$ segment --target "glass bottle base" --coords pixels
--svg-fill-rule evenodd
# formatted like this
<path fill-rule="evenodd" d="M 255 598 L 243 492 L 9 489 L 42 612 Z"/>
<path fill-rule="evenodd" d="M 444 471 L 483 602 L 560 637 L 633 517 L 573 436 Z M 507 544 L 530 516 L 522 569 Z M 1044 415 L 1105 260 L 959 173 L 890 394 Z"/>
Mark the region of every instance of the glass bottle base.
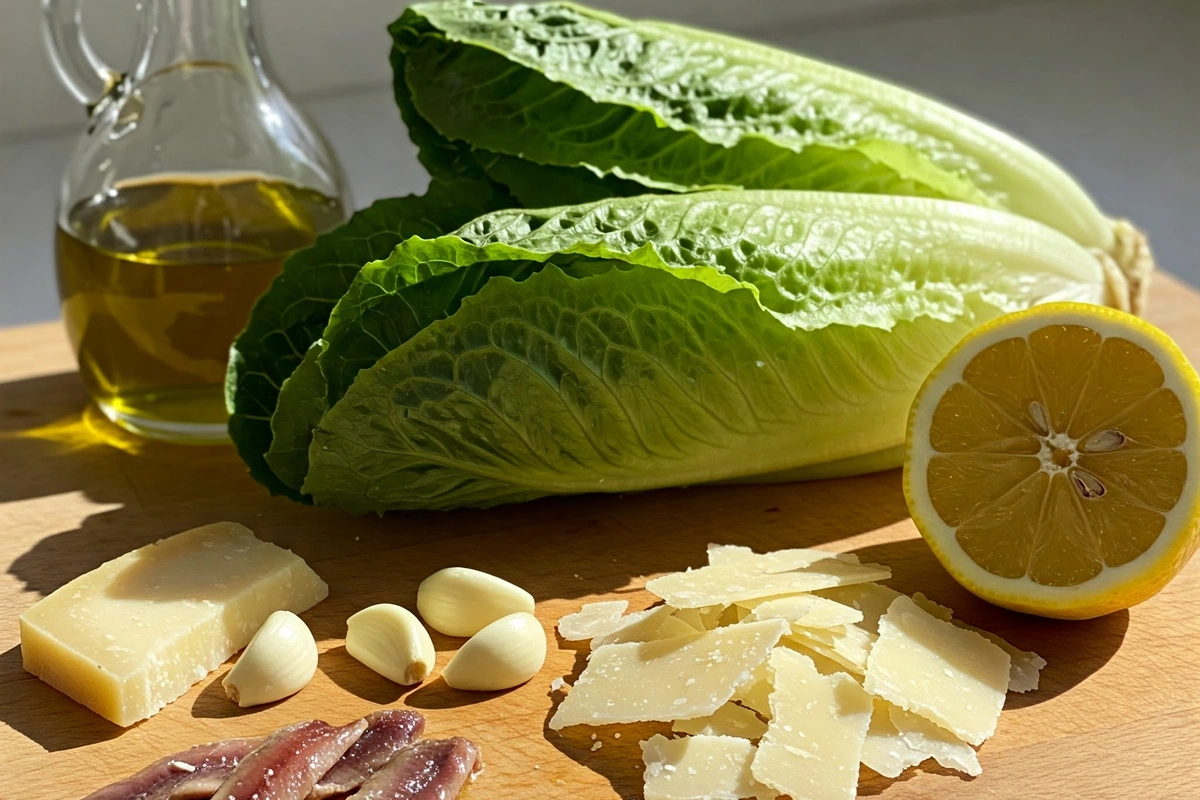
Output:
<path fill-rule="evenodd" d="M 178 444 L 208 445 L 229 443 L 227 424 L 223 421 L 182 421 L 162 416 L 150 416 L 130 408 L 120 408 L 105 401 L 97 400 L 97 406 L 106 418 L 123 429 L 142 437 Z"/>

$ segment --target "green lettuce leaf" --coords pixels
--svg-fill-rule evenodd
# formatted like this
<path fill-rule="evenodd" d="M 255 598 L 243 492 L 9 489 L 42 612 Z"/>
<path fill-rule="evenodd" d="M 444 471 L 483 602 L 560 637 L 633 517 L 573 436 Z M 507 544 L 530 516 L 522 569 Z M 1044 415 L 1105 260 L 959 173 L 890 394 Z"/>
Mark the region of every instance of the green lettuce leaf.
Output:
<path fill-rule="evenodd" d="M 902 88 L 791 53 L 718 34 L 665 23 L 629 20 L 564 1 L 512 6 L 465 0 L 443 0 L 413 5 L 391 26 L 395 91 L 422 151 L 448 148 L 507 187 L 526 205 L 578 203 L 595 199 L 602 190 L 615 197 L 631 194 L 629 183 L 663 192 L 722 188 L 824 190 L 939 197 L 1006 209 L 1046 223 L 1088 247 L 1111 247 L 1112 225 L 1070 176 L 1033 149 L 975 119 Z M 527 200 L 516 183 L 537 191 Z M 540 181 L 527 181 L 529 172 L 542 172 Z M 524 162 L 527 171 L 516 172 L 514 162 Z"/>
<path fill-rule="evenodd" d="M 403 240 L 412 236 L 433 237 L 454 229 L 484 212 L 511 204 L 511 199 L 491 181 L 460 179 L 434 182 L 425 195 L 381 200 L 352 216 L 345 224 L 319 237 L 314 245 L 287 258 L 281 273 L 255 305 L 247 325 L 232 346 L 226 381 L 226 403 L 230 414 L 229 435 L 253 477 L 273 492 L 300 499 L 294 488 L 278 477 L 264 458 L 272 443 L 271 420 L 283 383 L 301 363 L 312 344 L 320 338 L 335 304 L 341 299 L 364 264 L 386 256 Z"/>
<path fill-rule="evenodd" d="M 1060 234 L 1018 217 L 957 203 L 911 198 L 796 192 L 717 192 L 618 198 L 566 208 L 497 211 L 435 240 L 409 239 L 358 275 L 322 333 L 323 347 L 315 360 L 325 375 L 327 409 L 315 427 L 303 489 L 318 504 L 359 512 L 494 504 L 564 493 L 631 490 L 762 476 L 776 480 L 839 462 L 845 471 L 893 463 L 911 399 L 930 368 L 966 331 L 990 317 L 1053 297 L 1099 301 L 1105 286 L 1096 258 Z"/>

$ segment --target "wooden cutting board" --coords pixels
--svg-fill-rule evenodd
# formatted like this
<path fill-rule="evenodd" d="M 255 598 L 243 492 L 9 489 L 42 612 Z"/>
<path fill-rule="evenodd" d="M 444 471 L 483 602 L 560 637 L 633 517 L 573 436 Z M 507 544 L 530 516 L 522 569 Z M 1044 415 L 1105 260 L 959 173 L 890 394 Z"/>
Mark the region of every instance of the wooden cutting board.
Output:
<path fill-rule="evenodd" d="M 1026 617 L 988 606 L 959 588 L 940 568 L 907 518 L 898 472 L 808 484 L 668 490 L 633 496 L 600 496 L 544 501 L 482 512 L 414 513 L 361 519 L 269 498 L 246 474 L 229 447 L 185 448 L 140 443 L 90 412 L 63 334 L 56 323 L 0 331 L 0 666 L 0 799 L 69 800 L 116 780 L 169 753 L 203 741 L 259 734 L 305 717 L 343 723 L 381 706 L 408 706 L 426 714 L 430 736 L 465 735 L 481 745 L 488 768 L 469 793 L 471 798 L 631 798 L 641 795 L 640 741 L 666 725 L 618 726 L 553 733 L 544 726 L 555 704 L 550 681 L 582 669 L 583 655 L 568 643 L 553 641 L 544 671 L 523 687 L 493 696 L 452 691 L 440 679 L 407 691 L 370 672 L 348 656 L 342 643 L 347 616 L 370 603 L 389 601 L 415 607 L 415 586 L 431 571 L 454 564 L 486 569 L 530 589 L 546 629 L 585 601 L 623 597 L 637 610 L 653 602 L 641 588 L 646 577 L 702 563 L 707 542 L 740 543 L 762 550 L 803 545 L 850 551 L 893 567 L 895 588 L 924 593 L 954 608 L 958 615 L 1048 659 L 1039 692 L 1010 696 L 997 733 L 980 751 L 984 774 L 973 781 L 928 765 L 893 781 L 863 769 L 860 794 L 899 798 L 1200 798 L 1200 558 L 1158 596 L 1133 610 L 1086 622 L 1066 623 Z M 227 700 L 220 686 L 224 666 L 155 717 L 127 730 L 115 727 L 22 671 L 16 618 L 24 609 L 65 582 L 132 548 L 197 525 L 224 519 L 245 523 L 261 537 L 297 551 L 331 585 L 330 598 L 304 615 L 321 645 L 320 668 L 313 682 L 297 696 L 263 709 L 241 710 Z M 1200 294 L 1164 275 L 1154 285 L 1150 317 L 1176 338 L 1195 364 L 1200 362 Z M 440 670 L 458 642 L 435 636 Z"/>

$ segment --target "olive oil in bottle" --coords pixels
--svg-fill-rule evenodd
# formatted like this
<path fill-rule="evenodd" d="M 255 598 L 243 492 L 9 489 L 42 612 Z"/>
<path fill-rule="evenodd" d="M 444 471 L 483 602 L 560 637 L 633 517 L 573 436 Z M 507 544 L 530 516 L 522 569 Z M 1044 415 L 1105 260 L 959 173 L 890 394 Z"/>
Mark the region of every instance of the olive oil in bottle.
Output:
<path fill-rule="evenodd" d="M 253 304 L 280 270 L 284 259 L 345 218 L 340 201 L 258 173 L 189 175 L 164 174 L 117 184 L 113 190 L 68 208 L 56 233 L 56 260 L 63 315 L 88 390 L 109 419 L 137 433 L 161 439 L 196 442 L 224 440 L 227 417 L 222 392 L 229 347 L 246 322 Z"/>

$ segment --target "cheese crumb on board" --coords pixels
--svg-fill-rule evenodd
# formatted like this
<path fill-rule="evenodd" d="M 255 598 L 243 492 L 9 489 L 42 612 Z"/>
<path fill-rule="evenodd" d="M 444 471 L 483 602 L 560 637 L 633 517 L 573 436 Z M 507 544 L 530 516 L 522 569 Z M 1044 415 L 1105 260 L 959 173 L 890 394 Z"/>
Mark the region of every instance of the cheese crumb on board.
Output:
<path fill-rule="evenodd" d="M 928 756 L 908 745 L 892 721 L 890 712 L 895 706 L 877 697 L 873 699 L 873 706 L 871 718 L 863 748 L 861 762 L 876 772 L 886 777 L 893 778 L 898 777 L 904 770 L 925 760 Z"/>
<path fill-rule="evenodd" d="M 864 685 L 866 690 L 906 710 L 920 715 L 951 731 L 964 740 L 977 745 L 993 734 L 1005 697 L 1009 680 L 1010 658 L 1002 649 L 976 633 L 962 629 L 931 615 L 906 596 L 899 596 L 879 622 L 879 638 L 870 651 Z"/>
<path fill-rule="evenodd" d="M 615 629 L 628 607 L 628 602 L 622 600 L 590 603 L 583 605 L 579 611 L 562 617 L 557 626 L 559 634 L 567 641 L 581 641 L 588 640 Z"/>
<path fill-rule="evenodd" d="M 829 599 L 810 594 L 802 594 L 782 597 L 770 598 L 759 601 L 745 601 L 750 612 L 750 619 L 758 620 L 773 619 L 785 619 L 794 626 L 813 628 L 831 628 L 861 622 L 863 618 L 862 611 Z"/>
<path fill-rule="evenodd" d="M 809 566 L 819 561 L 834 559 L 856 564 L 861 563 L 855 554 L 842 554 L 815 549 L 793 548 L 760 554 L 747 547 L 728 545 L 719 545 L 709 544 L 707 552 L 709 566 L 745 566 L 760 572 L 770 573 L 791 571 Z"/>
<path fill-rule="evenodd" d="M 736 686 L 749 679 L 754 668 L 766 660 L 787 629 L 786 623 L 775 620 L 738 625 L 683 637 L 646 642 L 607 645 L 592 652 L 586 667 L 548 724 L 553 731 L 572 725 L 684 719 L 710 715 L 731 699 Z"/>
<path fill-rule="evenodd" d="M 640 743 L 644 761 L 645 800 L 739 800 L 744 797 L 773 798 L 776 794 L 753 779 L 750 766 L 755 754 L 755 746 L 745 739 L 723 736 L 700 735 L 683 738 L 669 739 L 660 734 Z"/>
<path fill-rule="evenodd" d="M 676 608 L 695 608 L 713 605 L 726 605 L 742 601 L 788 594 L 794 594 L 839 586 L 888 579 L 891 572 L 883 566 L 853 564 L 829 558 L 795 571 L 775 573 L 763 573 L 742 565 L 726 566 L 708 566 L 684 572 L 666 575 L 647 582 L 646 589 Z"/>
<path fill-rule="evenodd" d="M 752 777 L 780 793 L 795 798 L 819 798 L 823 800 L 853 800 L 856 795 L 859 765 L 872 711 L 872 699 L 857 682 L 845 675 L 822 676 L 805 656 L 785 648 L 778 648 L 771 654 L 769 666 L 774 676 L 771 700 L 772 718 L 752 762 Z"/>
<path fill-rule="evenodd" d="M 22 656 L 25 669 L 117 725 L 127 726 L 149 717 L 180 696 L 249 642 L 268 616 L 279 609 L 303 612 L 328 596 L 328 587 L 296 554 L 258 539 L 243 525 L 222 522 L 187 531 L 127 553 L 71 581 L 28 609 L 20 618 Z"/>
<path fill-rule="evenodd" d="M 757 740 L 765 733 L 767 726 L 753 710 L 731 702 L 724 705 L 711 715 L 685 720 L 676 720 L 671 727 L 674 732 L 695 735 L 729 736 L 753 740 Z"/>
<path fill-rule="evenodd" d="M 893 726 L 907 745 L 924 757 L 932 757 L 944 768 L 957 770 L 971 776 L 979 776 L 982 771 L 976 752 L 972 747 L 949 731 L 918 715 L 893 706 L 888 712 Z"/>

